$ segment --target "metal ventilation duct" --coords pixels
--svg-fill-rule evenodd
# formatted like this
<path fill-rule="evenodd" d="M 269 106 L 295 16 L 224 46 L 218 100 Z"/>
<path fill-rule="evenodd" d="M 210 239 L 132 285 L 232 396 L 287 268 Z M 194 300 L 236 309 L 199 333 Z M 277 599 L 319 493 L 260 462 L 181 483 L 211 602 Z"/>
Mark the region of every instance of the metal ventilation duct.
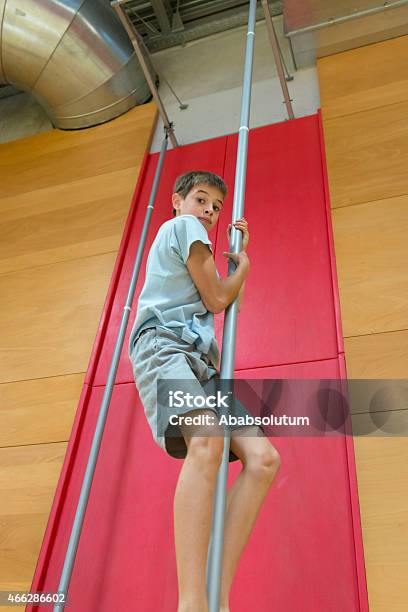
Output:
<path fill-rule="evenodd" d="M 118 116 L 137 104 L 145 103 L 151 95 L 130 41 L 108 0 L 0 0 L 0 81 L 31 92 L 45 109 L 54 125 L 65 130 L 87 127 L 98 124 Z"/>
<path fill-rule="evenodd" d="M 284 32 L 290 39 L 298 67 L 315 63 L 317 57 L 321 57 L 403 35 L 408 34 L 408 0 L 310 0 L 303 2 L 296 0 L 284 0 Z"/>

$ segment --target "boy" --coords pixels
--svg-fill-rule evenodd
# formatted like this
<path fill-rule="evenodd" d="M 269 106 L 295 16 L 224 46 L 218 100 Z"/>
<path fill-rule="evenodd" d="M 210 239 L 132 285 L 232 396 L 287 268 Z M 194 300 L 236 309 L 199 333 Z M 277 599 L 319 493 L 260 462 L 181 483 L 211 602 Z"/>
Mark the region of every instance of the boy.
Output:
<path fill-rule="evenodd" d="M 180 418 L 174 424 L 169 422 L 168 413 L 157 406 L 157 380 L 162 379 L 182 379 L 187 381 L 194 395 L 200 395 L 211 380 L 217 377 L 220 355 L 214 332 L 214 313 L 220 313 L 237 298 L 241 301 L 244 282 L 249 270 L 249 261 L 246 251 L 249 238 L 248 225 L 245 219 L 236 220 L 235 227 L 243 233 L 242 250 L 239 254 L 225 253 L 237 265 L 234 273 L 224 279 L 220 277 L 215 265 L 208 233 L 216 226 L 227 190 L 224 180 L 211 172 L 195 171 L 178 176 L 172 197 L 174 218 L 161 225 L 148 255 L 145 284 L 139 297 L 137 314 L 130 337 L 129 350 L 135 380 L 146 416 L 157 444 L 173 457 L 185 459 L 179 477 L 174 500 L 174 526 L 179 594 L 178 612 L 208 612 L 206 589 L 206 566 L 215 486 L 224 446 L 224 429 L 217 424 L 210 426 L 202 421 L 193 425 Z M 274 479 L 280 464 L 279 454 L 257 426 L 239 428 L 241 436 L 231 437 L 229 461 L 240 460 L 244 467 L 228 492 L 226 510 L 220 608 L 221 612 L 229 612 L 229 593 L 237 564 L 254 524 L 261 505 Z M 214 420 L 215 408 L 197 409 L 185 406 L 171 411 L 176 417 L 199 416 Z"/>

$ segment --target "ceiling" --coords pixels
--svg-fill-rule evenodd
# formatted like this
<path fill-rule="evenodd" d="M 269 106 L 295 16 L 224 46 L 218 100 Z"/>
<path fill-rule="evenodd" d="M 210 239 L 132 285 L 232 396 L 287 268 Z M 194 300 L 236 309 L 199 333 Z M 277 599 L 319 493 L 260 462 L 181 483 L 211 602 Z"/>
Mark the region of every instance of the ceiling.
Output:
<path fill-rule="evenodd" d="M 152 53 L 171 47 L 185 44 L 190 41 L 246 24 L 248 19 L 249 1 L 232 0 L 127 0 L 122 5 L 132 22 L 135 28 L 142 37 L 148 49 Z M 282 14 L 283 0 L 269 0 L 270 11 L 272 16 Z M 260 2 L 257 8 L 257 19 L 261 20 L 265 17 Z"/>
<path fill-rule="evenodd" d="M 135 28 L 141 36 L 148 50 L 152 53 L 176 46 L 183 45 L 191 41 L 247 24 L 248 17 L 249 1 L 235 0 L 122 0 L 121 4 L 131 20 Z M 270 11 L 272 16 L 281 15 L 283 11 L 283 0 L 269 0 Z M 11 85 L 0 85 L 0 98 L 11 96 L 22 92 Z M 257 5 L 257 20 L 265 19 L 261 3 Z M 98 0 L 109 5 L 110 0 Z"/>

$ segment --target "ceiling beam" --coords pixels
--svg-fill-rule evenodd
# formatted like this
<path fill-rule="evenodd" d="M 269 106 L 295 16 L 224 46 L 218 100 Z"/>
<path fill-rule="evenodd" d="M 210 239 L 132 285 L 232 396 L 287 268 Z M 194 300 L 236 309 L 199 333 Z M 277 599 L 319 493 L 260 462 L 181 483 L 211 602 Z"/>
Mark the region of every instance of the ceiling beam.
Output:
<path fill-rule="evenodd" d="M 147 34 L 145 38 L 145 42 L 148 49 L 152 53 L 168 48 L 179 45 L 183 45 L 191 41 L 247 24 L 248 18 L 248 8 L 245 6 L 241 6 L 222 11 L 215 15 L 211 14 L 207 14 L 206 16 L 186 21 L 183 11 L 181 17 L 184 21 L 184 29 L 180 31 L 173 29 L 169 32 L 163 32 L 158 36 Z M 269 1 L 270 10 L 272 17 L 282 13 L 282 0 Z M 257 7 L 256 21 L 264 20 L 265 18 L 262 6 Z M 203 7 L 207 4 L 203 1 Z"/>
<path fill-rule="evenodd" d="M 166 8 L 162 0 L 151 0 L 151 2 L 154 12 L 159 24 L 162 33 L 169 33 L 171 30 L 171 26 Z"/>

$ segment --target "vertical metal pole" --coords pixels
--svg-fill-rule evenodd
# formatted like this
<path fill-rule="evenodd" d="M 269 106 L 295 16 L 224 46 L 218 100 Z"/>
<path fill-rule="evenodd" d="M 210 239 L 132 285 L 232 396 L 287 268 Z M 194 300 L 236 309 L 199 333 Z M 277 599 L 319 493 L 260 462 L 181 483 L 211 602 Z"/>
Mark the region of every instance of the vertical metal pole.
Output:
<path fill-rule="evenodd" d="M 276 66 L 282 90 L 289 119 L 294 119 L 294 115 L 292 107 L 289 93 L 284 73 L 278 42 L 269 9 L 268 0 L 261 0 L 264 12 L 267 29 L 274 56 Z"/>
<path fill-rule="evenodd" d="M 289 47 L 293 64 L 295 71 L 299 70 L 298 69 L 296 60 L 293 49 L 292 41 L 290 37 L 288 37 Z"/>
<path fill-rule="evenodd" d="M 169 121 L 169 119 L 158 92 L 147 64 L 140 45 L 137 32 L 135 30 L 131 21 L 121 5 L 124 3 L 123 0 L 115 0 L 111 2 L 111 7 L 115 10 L 130 39 L 147 81 L 154 99 L 156 103 L 165 127 L 174 148 L 179 146 L 175 136 L 173 123 Z"/>
<path fill-rule="evenodd" d="M 250 0 L 242 94 L 242 97 L 234 193 L 232 223 L 243 216 L 246 175 L 251 89 L 257 0 Z M 222 463 L 218 475 L 216 486 L 213 515 L 213 525 L 207 563 L 207 589 L 209 608 L 209 612 L 218 612 L 220 595 L 223 548 L 225 511 L 230 444 L 230 437 L 229 430 L 224 431 L 224 446 Z M 237 298 L 225 311 L 220 374 L 221 379 L 233 379 L 236 341 L 237 303 Z M 238 253 L 242 247 L 242 233 L 232 225 L 230 252 Z M 235 268 L 234 262 L 229 262 L 228 275 L 232 273 Z"/>
<path fill-rule="evenodd" d="M 131 281 L 122 317 L 120 328 L 117 339 L 98 418 L 79 499 L 58 589 L 58 593 L 68 593 L 69 585 L 85 514 L 100 447 L 108 410 L 112 394 L 128 321 L 130 315 L 131 305 L 134 295 L 151 216 L 158 187 L 168 141 L 167 132 L 162 146 L 144 222 L 142 233 L 138 248 Z M 63 610 L 64 604 L 55 604 L 53 612 L 59 612 Z"/>

